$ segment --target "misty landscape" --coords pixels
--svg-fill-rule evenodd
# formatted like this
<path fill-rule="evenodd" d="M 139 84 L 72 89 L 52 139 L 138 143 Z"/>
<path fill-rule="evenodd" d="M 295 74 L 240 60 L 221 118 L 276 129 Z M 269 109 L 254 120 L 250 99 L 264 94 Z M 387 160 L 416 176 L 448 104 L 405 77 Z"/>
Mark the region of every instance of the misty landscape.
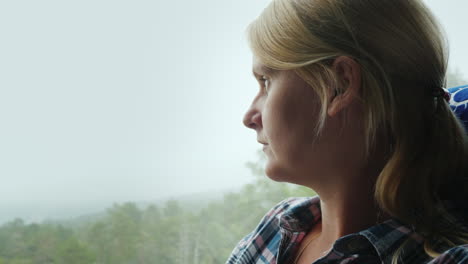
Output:
<path fill-rule="evenodd" d="M 267 179 L 263 173 L 263 159 L 260 152 L 258 162 L 250 162 L 246 164 L 250 170 L 254 181 L 233 192 L 229 192 L 219 197 L 217 193 L 189 196 L 178 200 L 172 199 L 159 204 L 142 204 L 131 202 L 116 204 L 100 212 L 64 220 L 49 220 L 38 223 L 27 223 L 19 217 L 0 226 L 0 263 L 28 264 L 39 263 L 158 263 L 166 264 L 189 263 L 215 264 L 224 262 L 238 241 L 254 228 L 269 209 L 283 199 L 293 196 L 314 196 L 313 192 L 306 188 L 293 185 L 276 183 Z"/>

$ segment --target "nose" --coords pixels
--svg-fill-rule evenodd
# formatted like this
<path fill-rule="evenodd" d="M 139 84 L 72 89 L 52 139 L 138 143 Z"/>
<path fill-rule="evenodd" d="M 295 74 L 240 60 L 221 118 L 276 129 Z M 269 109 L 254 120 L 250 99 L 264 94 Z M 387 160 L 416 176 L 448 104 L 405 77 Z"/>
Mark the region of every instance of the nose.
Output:
<path fill-rule="evenodd" d="M 260 111 L 257 109 L 252 105 L 249 109 L 244 116 L 243 120 L 243 124 L 248 128 L 250 128 L 258 131 L 262 126 L 262 120 Z"/>

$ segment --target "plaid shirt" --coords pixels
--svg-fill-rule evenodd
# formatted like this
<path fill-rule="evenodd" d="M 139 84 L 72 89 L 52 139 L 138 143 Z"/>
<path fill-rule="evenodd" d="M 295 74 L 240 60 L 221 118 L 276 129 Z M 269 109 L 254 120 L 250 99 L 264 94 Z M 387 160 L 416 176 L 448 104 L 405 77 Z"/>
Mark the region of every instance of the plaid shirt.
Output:
<path fill-rule="evenodd" d="M 311 228 L 321 217 L 320 202 L 319 196 L 309 198 L 290 198 L 281 202 L 273 208 L 265 215 L 256 229 L 241 240 L 235 248 L 226 264 L 289 264 L 293 262 L 300 243 Z M 468 245 L 458 246 L 448 250 L 434 260 L 424 252 L 422 236 L 412 231 L 411 227 L 404 224 L 395 219 L 391 219 L 360 232 L 343 236 L 337 240 L 327 254 L 313 263 L 320 264 L 371 264 L 379 263 L 390 264 L 394 252 L 407 237 L 411 238 L 405 246 L 402 254 L 399 263 L 412 264 L 428 263 L 433 264 L 455 264 L 468 263 Z"/>

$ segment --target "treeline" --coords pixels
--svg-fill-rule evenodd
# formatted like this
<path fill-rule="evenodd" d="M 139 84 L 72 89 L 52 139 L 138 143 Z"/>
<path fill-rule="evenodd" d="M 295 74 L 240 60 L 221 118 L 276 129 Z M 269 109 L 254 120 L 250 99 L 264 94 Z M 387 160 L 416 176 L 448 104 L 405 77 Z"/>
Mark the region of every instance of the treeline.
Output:
<path fill-rule="evenodd" d="M 141 209 L 134 203 L 116 204 L 107 210 L 105 215 L 96 220 L 72 226 L 54 223 L 26 224 L 19 218 L 0 227 L 0 264 L 30 264 L 57 263 L 76 264 L 80 263 L 139 264 L 146 263 L 169 264 L 217 264 L 224 263 L 237 242 L 257 225 L 262 216 L 275 204 L 289 196 L 312 196 L 312 192 L 306 188 L 272 182 L 263 175 L 262 160 L 257 163 L 247 163 L 253 174 L 259 176 L 253 184 L 246 185 L 239 191 L 226 194 L 222 200 L 208 203 L 201 209 L 195 211 L 184 207 L 184 205 L 175 200 L 167 201 L 163 206 L 151 205 Z"/>

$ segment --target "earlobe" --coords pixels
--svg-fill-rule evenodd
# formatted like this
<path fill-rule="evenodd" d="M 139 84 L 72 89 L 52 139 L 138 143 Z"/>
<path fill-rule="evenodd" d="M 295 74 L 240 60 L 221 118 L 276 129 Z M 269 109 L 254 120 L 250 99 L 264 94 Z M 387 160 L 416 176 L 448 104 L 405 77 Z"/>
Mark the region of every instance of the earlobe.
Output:
<path fill-rule="evenodd" d="M 345 95 L 343 94 L 339 94 L 337 91 L 336 94 L 332 99 L 329 104 L 328 110 L 327 112 L 330 117 L 332 117 L 336 115 L 338 113 L 344 108 L 345 108 L 347 104 L 346 105 Z"/>
<path fill-rule="evenodd" d="M 360 65 L 352 59 L 345 56 L 341 56 L 336 58 L 333 64 L 334 70 L 338 79 L 337 82 L 340 87 L 336 87 L 334 94 L 330 99 L 327 111 L 327 113 L 330 117 L 334 116 L 350 105 L 359 95 L 361 84 L 361 78 Z"/>

